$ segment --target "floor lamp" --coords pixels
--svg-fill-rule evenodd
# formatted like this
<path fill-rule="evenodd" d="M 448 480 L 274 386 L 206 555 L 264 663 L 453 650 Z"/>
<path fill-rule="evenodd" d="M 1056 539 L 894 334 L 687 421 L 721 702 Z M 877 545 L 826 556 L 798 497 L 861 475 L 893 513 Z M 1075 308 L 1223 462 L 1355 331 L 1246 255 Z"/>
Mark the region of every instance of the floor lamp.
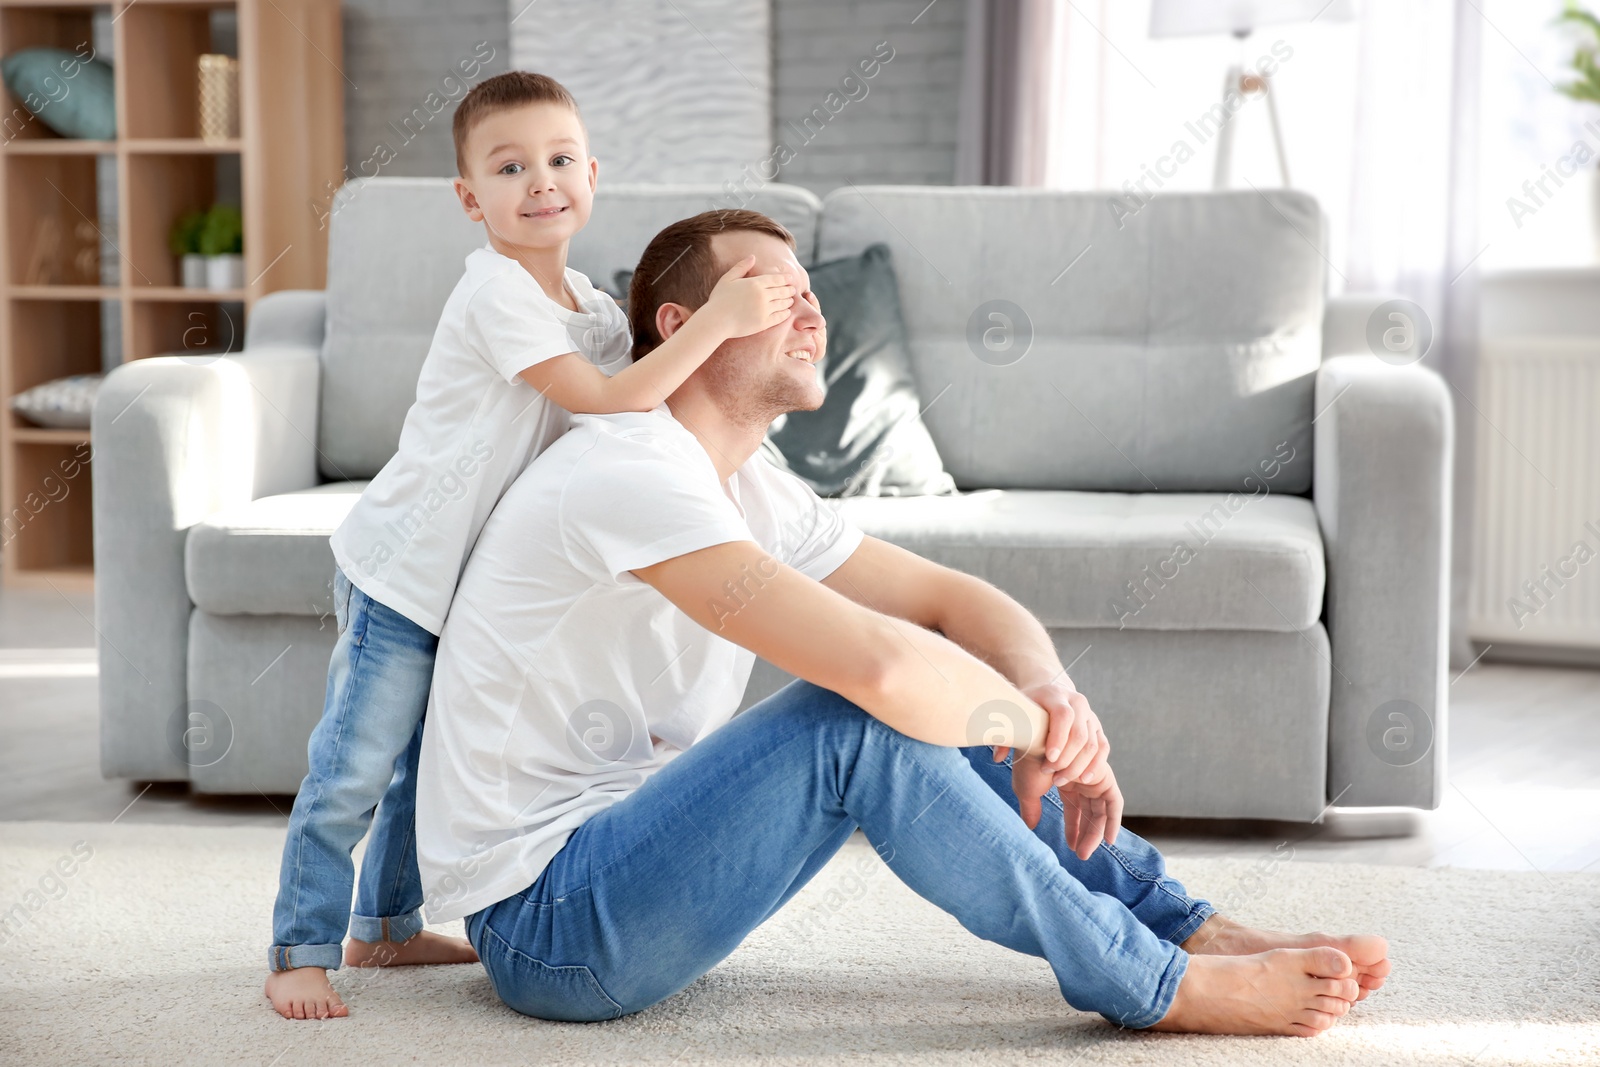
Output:
<path fill-rule="evenodd" d="M 1242 44 L 1257 27 L 1275 24 L 1348 21 L 1355 17 L 1350 0 L 1152 0 L 1150 34 L 1152 38 L 1230 34 Z M 1236 93 L 1246 97 L 1259 93 L 1265 96 L 1274 147 L 1283 186 L 1290 186 L 1289 168 L 1270 76 L 1245 69 L 1242 61 L 1234 63 L 1228 70 L 1222 88 L 1222 104 L 1228 114 L 1219 131 L 1214 173 L 1214 188 L 1221 189 L 1229 187 L 1234 142 L 1232 109 L 1227 108 L 1229 96 Z"/>

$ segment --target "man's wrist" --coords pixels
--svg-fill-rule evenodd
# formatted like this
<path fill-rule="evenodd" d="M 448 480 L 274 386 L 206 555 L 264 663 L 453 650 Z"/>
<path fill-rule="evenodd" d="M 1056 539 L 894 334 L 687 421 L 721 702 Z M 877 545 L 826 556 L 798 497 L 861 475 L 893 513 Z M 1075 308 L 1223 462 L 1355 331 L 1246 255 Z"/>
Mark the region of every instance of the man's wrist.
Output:
<path fill-rule="evenodd" d="M 1011 678 L 1013 684 L 1022 692 L 1028 692 L 1056 682 L 1063 682 L 1071 689 L 1070 681 L 1067 677 L 1065 668 L 1058 659 L 1050 663 L 1034 662 L 1018 666 Z"/>

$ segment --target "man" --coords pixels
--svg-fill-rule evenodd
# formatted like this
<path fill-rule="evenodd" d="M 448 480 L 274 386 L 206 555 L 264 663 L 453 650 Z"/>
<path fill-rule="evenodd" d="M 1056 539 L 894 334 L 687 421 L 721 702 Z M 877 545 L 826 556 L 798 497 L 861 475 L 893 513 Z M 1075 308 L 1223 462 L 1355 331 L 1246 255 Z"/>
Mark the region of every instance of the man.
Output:
<path fill-rule="evenodd" d="M 1160 853 L 1119 825 L 1122 803 L 1098 719 L 1067 677 L 1044 629 L 1019 604 L 984 582 L 928 562 L 850 527 L 800 481 L 754 454 L 775 416 L 820 405 L 826 325 L 786 229 L 756 212 L 721 210 L 667 226 L 644 252 L 630 295 L 635 359 L 681 328 L 728 264 L 754 253 L 753 272 L 787 272 L 805 297 L 785 323 L 726 343 L 655 411 L 583 417 L 524 472 L 497 506 L 469 560 L 442 633 L 418 777 L 418 852 L 430 920 L 461 917 L 501 999 L 520 1012 L 549 1019 L 600 1020 L 640 1010 L 687 986 L 784 905 L 859 826 L 898 877 L 981 937 L 1048 960 L 1066 1001 L 1129 1027 L 1232 1033 L 1319 1034 L 1382 983 L 1389 970 L 1383 938 L 1272 934 L 1231 923 L 1166 875 Z M 801 679 L 734 718 L 756 654 Z"/>

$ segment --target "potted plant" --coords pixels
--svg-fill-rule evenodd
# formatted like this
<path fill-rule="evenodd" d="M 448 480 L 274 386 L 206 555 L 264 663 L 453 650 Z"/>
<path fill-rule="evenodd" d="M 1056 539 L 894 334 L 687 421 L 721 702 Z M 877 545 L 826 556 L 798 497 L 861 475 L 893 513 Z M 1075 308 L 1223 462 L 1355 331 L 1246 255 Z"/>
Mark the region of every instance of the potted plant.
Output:
<path fill-rule="evenodd" d="M 244 287 L 242 245 L 242 218 L 237 207 L 219 203 L 204 211 L 191 211 L 180 217 L 169 232 L 169 249 L 181 259 L 180 275 L 183 287 L 217 290 L 236 290 Z"/>
<path fill-rule="evenodd" d="M 182 286 L 186 288 L 204 288 L 206 284 L 206 261 L 200 250 L 200 233 L 204 223 L 205 213 L 201 211 L 192 211 L 185 214 L 174 223 L 169 233 L 169 250 L 180 259 L 180 274 Z"/>
<path fill-rule="evenodd" d="M 245 285 L 242 250 L 242 218 L 238 208 L 227 204 L 215 204 L 207 213 L 199 236 L 200 251 L 206 258 L 208 287 L 215 290 L 242 289 Z"/>

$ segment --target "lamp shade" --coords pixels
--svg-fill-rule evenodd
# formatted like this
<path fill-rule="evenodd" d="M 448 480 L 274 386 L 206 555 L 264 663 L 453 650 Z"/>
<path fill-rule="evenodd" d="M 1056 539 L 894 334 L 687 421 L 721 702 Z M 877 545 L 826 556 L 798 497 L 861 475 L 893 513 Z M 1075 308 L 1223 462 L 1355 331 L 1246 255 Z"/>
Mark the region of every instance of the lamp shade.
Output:
<path fill-rule="evenodd" d="M 1152 38 L 1221 34 L 1245 34 L 1261 26 L 1290 23 L 1348 21 L 1354 18 L 1352 0 L 1152 0 L 1150 34 Z"/>

